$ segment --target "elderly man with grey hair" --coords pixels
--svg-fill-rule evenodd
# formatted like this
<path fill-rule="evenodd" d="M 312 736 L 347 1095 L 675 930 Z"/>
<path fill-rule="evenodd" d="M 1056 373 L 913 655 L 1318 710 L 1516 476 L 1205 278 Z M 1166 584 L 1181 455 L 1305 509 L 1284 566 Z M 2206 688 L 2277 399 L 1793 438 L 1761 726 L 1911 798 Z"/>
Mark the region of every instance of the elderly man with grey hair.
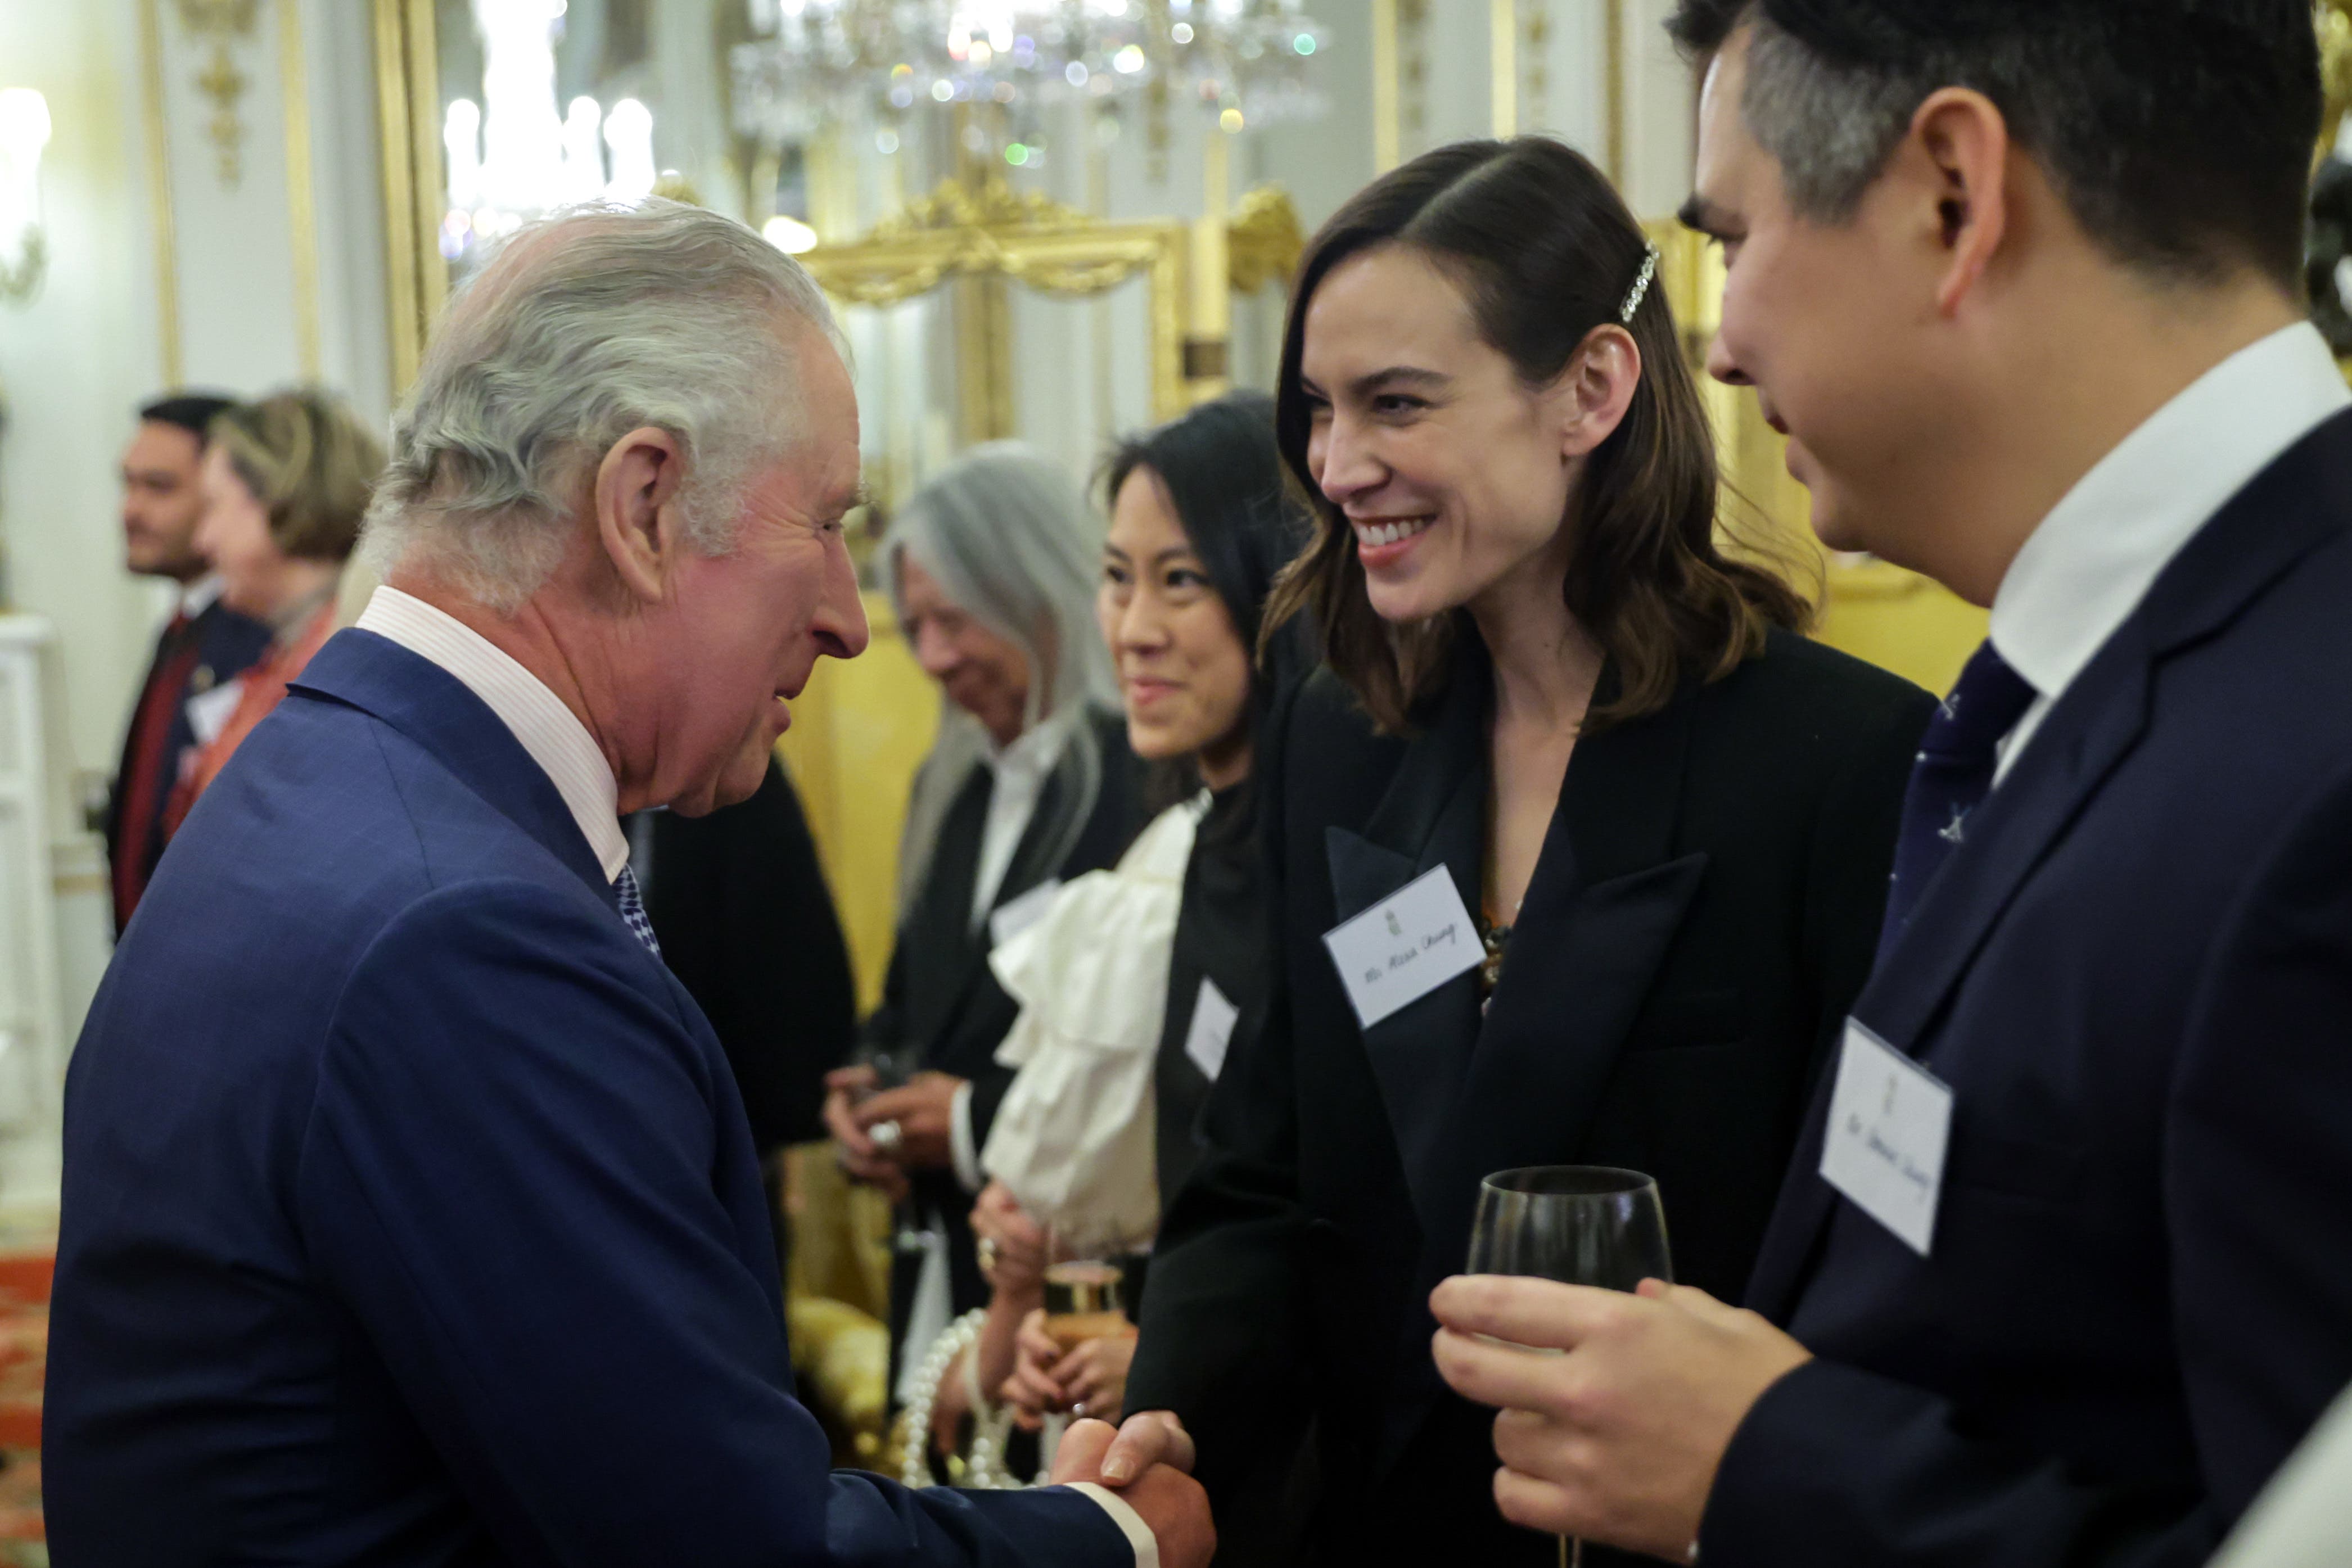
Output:
<path fill-rule="evenodd" d="M 1090 1483 L 1109 1429 L 1077 1431 L 1055 1476 L 1079 1484 L 1019 1493 L 908 1492 L 869 1475 L 826 1474 L 826 1439 L 794 1398 L 755 1151 L 719 1040 L 657 956 L 615 814 L 660 804 L 696 813 L 751 793 L 817 658 L 856 655 L 867 635 L 840 528 L 859 475 L 856 401 L 828 310 L 803 271 L 737 224 L 669 204 L 574 213 L 520 233 L 453 303 L 395 434 L 367 543 L 386 580 L 357 627 L 331 640 L 192 813 L 117 951 L 72 1064 L 45 1442 L 47 1520 L 60 1561 L 90 1563 L 986 1564 L 1014 1568 L 1193 1567 L 1213 1544 L 1200 1490 L 1176 1469 L 1153 1469 L 1115 1494 Z"/>

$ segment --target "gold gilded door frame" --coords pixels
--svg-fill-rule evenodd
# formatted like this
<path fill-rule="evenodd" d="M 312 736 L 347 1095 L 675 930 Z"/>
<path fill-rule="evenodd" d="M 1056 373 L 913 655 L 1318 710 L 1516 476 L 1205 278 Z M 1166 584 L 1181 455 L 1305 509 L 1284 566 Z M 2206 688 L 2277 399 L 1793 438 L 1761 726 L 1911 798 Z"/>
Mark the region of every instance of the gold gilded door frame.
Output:
<path fill-rule="evenodd" d="M 446 270 L 437 247 L 444 176 L 439 132 L 439 91 L 434 0 L 373 0 L 380 143 L 385 221 L 388 320 L 394 402 L 402 400 L 415 378 L 425 343 L 446 294 Z"/>

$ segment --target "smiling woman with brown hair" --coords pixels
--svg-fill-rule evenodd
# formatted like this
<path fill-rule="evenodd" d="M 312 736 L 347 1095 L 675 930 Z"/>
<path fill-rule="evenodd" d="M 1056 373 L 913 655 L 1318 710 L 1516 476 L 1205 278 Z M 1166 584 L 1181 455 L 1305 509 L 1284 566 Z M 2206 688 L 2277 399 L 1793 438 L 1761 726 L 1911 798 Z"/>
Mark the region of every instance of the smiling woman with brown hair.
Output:
<path fill-rule="evenodd" d="M 1322 1487 L 1309 1533 L 1316 1561 L 1551 1562 L 1555 1542 L 1504 1524 L 1492 1504 L 1489 1415 L 1444 1390 L 1429 1362 L 1429 1288 L 1462 1266 L 1479 1177 L 1501 1167 L 1575 1162 L 1637 1167 L 1660 1183 L 1680 1277 L 1738 1299 L 1819 1063 L 1872 963 L 1903 784 L 1930 701 L 1909 685 L 1798 636 L 1805 604 L 1780 578 L 1718 546 L 1717 459 L 1649 246 L 1618 196 L 1585 159 L 1553 141 L 1526 139 L 1443 148 L 1386 175 L 1344 206 L 1310 246 L 1294 294 L 1277 393 L 1278 442 L 1290 474 L 1315 500 L 1315 538 L 1278 590 L 1268 621 L 1311 612 L 1328 667 L 1274 719 L 1259 766 L 1278 944 L 1268 1027 L 1223 1075 L 1209 1108 L 1210 1146 L 1160 1233 L 1129 1395 L 1130 1445 L 1196 1442 L 1212 1498 L 1238 1491 L 1312 1417 Z M 1384 916 L 1390 932 L 1454 940 L 1433 988 L 1389 1003 L 1325 941 L 1350 921 Z"/>

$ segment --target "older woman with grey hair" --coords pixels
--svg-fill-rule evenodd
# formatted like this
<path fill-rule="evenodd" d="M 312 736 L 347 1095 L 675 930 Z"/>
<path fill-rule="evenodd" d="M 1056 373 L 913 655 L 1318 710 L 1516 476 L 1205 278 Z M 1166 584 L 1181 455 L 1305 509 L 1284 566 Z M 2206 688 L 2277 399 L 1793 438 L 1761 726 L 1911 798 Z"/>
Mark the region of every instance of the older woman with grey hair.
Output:
<path fill-rule="evenodd" d="M 949 701 L 940 741 L 918 779 L 905 849 L 900 924 L 881 1006 L 866 1029 L 864 1061 L 832 1077 L 826 1115 L 850 1174 L 900 1197 L 903 1243 L 895 1254 L 892 1301 L 895 1386 L 904 1396 L 926 1349 L 955 1315 L 986 1303 L 988 1289 L 976 1258 L 968 1211 L 983 1181 L 977 1156 L 1012 1074 L 993 1059 L 1018 1010 L 989 969 L 988 951 L 1041 913 L 1065 879 L 1114 863 L 1141 824 L 1140 772 L 1129 748 L 1109 660 L 1092 622 L 1101 528 L 1074 478 L 1040 453 L 1013 442 L 979 446 L 938 474 L 902 508 L 885 548 L 884 562 L 905 637 Z"/>

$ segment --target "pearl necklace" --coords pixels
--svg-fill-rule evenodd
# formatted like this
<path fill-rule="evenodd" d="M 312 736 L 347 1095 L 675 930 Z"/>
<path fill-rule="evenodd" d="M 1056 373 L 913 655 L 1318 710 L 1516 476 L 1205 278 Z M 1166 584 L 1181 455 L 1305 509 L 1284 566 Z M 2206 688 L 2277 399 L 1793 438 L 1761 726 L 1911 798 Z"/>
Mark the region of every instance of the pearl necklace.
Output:
<path fill-rule="evenodd" d="M 919 1366 L 915 1397 L 902 1411 L 892 1432 L 901 1457 L 900 1478 L 906 1487 L 918 1490 L 940 1484 L 929 1469 L 928 1447 L 938 1395 L 952 1364 L 975 1347 L 988 1309 L 978 1307 L 954 1321 L 933 1341 Z M 961 1484 L 974 1490 L 1015 1490 L 1025 1484 L 1001 1470 L 1001 1458 L 1013 1419 L 1009 1409 L 1000 1411 L 978 1390 L 976 1371 L 966 1359 L 966 1384 L 974 1416 L 974 1434 Z"/>

